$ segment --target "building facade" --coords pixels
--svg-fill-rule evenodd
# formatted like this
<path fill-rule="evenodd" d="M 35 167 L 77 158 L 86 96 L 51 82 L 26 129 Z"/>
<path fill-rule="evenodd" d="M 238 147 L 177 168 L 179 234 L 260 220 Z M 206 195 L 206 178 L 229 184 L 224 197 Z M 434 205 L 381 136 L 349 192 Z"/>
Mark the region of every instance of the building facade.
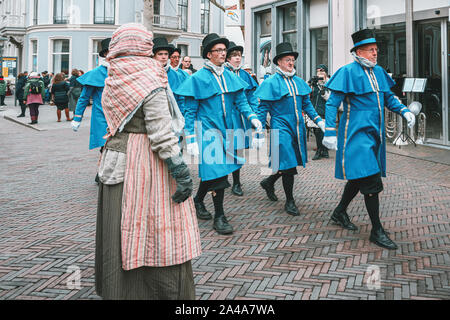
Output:
<path fill-rule="evenodd" d="M 0 4 L 0 18 L 4 18 L 0 24 L 0 35 L 3 39 L 3 56 L 17 56 L 19 60 L 19 72 L 24 70 L 41 72 L 45 70 L 56 73 L 62 71 L 68 73 L 74 68 L 88 71 L 98 66 L 98 51 L 101 40 L 111 36 L 115 29 L 124 23 L 137 22 L 142 23 L 143 15 L 143 0 L 3 0 Z M 212 32 L 223 34 L 224 16 L 221 10 L 206 0 L 154 0 L 154 12 L 153 29 L 155 37 L 163 36 L 182 50 L 182 55 L 191 55 L 194 67 L 200 67 L 202 62 L 200 50 L 202 40 L 205 34 Z"/>
<path fill-rule="evenodd" d="M 271 60 L 276 44 L 288 40 L 300 54 L 296 65 L 298 75 L 307 80 L 314 74 L 317 65 L 323 63 L 328 65 L 331 74 L 345 64 L 352 62 L 350 50 L 353 46 L 351 35 L 355 31 L 368 27 L 376 30 L 379 49 L 379 64 L 392 74 L 397 83 L 393 90 L 406 105 L 416 100 L 422 103 L 422 110 L 418 123 L 410 135 L 426 144 L 441 147 L 450 147 L 449 76 L 450 57 L 449 36 L 449 0 L 284 0 L 280 1 L 266 0 L 245 0 L 245 23 L 246 27 L 245 38 L 246 62 L 252 65 L 253 69 L 261 79 L 268 73 L 273 73 L 274 69 Z M 427 78 L 425 93 L 403 94 L 403 85 L 405 78 Z"/>

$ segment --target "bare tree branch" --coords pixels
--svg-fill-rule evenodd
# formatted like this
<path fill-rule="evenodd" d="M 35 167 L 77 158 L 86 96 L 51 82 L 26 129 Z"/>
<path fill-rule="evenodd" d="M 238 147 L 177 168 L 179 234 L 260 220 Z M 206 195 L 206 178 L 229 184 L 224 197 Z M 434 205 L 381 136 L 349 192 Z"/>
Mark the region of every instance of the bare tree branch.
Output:
<path fill-rule="evenodd" d="M 153 0 L 143 0 L 144 4 L 143 13 L 143 24 L 146 28 L 147 30 L 152 31 L 153 31 L 154 10 L 154 4 Z"/>
<path fill-rule="evenodd" d="M 224 7 L 218 3 L 217 4 L 217 0 L 209 0 L 210 2 L 220 9 L 225 12 L 226 11 L 225 7 Z"/>

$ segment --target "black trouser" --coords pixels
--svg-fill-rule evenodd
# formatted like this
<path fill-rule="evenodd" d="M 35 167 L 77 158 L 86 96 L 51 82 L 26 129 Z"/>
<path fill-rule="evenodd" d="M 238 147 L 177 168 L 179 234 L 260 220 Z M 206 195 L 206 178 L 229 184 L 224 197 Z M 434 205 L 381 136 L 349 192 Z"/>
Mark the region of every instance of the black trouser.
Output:
<path fill-rule="evenodd" d="M 21 110 L 21 115 L 25 115 L 26 110 L 27 106 L 23 101 L 22 99 L 19 99 L 19 102 Z"/>
<path fill-rule="evenodd" d="M 323 147 L 322 141 L 324 137 L 324 134 L 320 128 L 313 128 L 313 130 L 316 140 L 317 148 L 318 152 L 326 151 L 327 149 L 324 145 Z"/>
<path fill-rule="evenodd" d="M 360 192 L 364 195 L 365 205 L 370 218 L 374 229 L 378 229 L 382 227 L 381 222 L 379 216 L 379 193 L 383 191 L 383 186 L 381 178 L 381 173 L 368 177 L 360 179 L 353 180 L 349 180 L 346 185 L 340 202 L 337 208 L 338 212 L 345 212 L 348 206 L 355 196 Z"/>
<path fill-rule="evenodd" d="M 0 95 L 0 105 L 4 105 L 5 103 L 4 104 L 5 96 L 7 95 Z"/>
<path fill-rule="evenodd" d="M 194 202 L 201 203 L 203 202 L 206 195 L 209 191 L 213 191 L 213 197 L 212 195 L 215 211 L 215 219 L 223 215 L 224 215 L 223 203 L 224 199 L 224 190 L 230 186 L 226 176 L 224 177 L 213 180 L 207 181 L 201 181 L 196 195 L 194 198 Z"/>

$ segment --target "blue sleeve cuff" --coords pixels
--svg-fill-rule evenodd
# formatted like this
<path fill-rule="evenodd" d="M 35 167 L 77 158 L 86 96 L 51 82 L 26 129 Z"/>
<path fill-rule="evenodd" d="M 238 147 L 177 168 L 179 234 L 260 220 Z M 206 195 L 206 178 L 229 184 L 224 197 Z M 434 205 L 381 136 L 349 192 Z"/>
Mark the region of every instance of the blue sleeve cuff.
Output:
<path fill-rule="evenodd" d="M 400 112 L 400 113 L 403 117 L 405 113 L 410 112 L 412 112 L 406 107 L 405 107 L 401 109 Z"/>
<path fill-rule="evenodd" d="M 322 121 L 324 120 L 319 116 L 318 116 L 312 121 L 316 122 L 314 123 L 317 124 Z"/>
<path fill-rule="evenodd" d="M 82 120 L 82 116 L 78 115 L 74 115 L 73 120 L 77 122 L 81 122 Z"/>
<path fill-rule="evenodd" d="M 327 137 L 336 137 L 337 135 L 337 130 L 334 128 L 326 128 L 325 131 L 324 136 Z"/>

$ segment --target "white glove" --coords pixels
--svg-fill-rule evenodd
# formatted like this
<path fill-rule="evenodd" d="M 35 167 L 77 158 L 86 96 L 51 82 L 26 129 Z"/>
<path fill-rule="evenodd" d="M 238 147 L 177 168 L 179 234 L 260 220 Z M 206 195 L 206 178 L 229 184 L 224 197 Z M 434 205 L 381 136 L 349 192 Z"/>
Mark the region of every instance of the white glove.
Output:
<path fill-rule="evenodd" d="M 323 132 L 325 132 L 325 123 L 323 120 L 321 121 L 317 124 L 322 131 Z"/>
<path fill-rule="evenodd" d="M 406 112 L 403 117 L 407 120 L 407 124 L 409 128 L 413 128 L 415 124 L 416 121 L 415 116 L 412 112 Z"/>
<path fill-rule="evenodd" d="M 257 132 L 262 132 L 262 126 L 261 122 L 257 119 L 252 119 L 251 122 L 251 124 L 255 127 Z"/>
<path fill-rule="evenodd" d="M 324 137 L 324 138 L 322 142 L 323 145 L 330 150 L 338 150 L 337 145 L 337 137 L 333 136 L 328 136 L 330 137 Z"/>
<path fill-rule="evenodd" d="M 71 124 L 73 131 L 77 132 L 81 124 L 82 123 L 74 120 L 72 120 Z"/>
<path fill-rule="evenodd" d="M 187 144 L 186 149 L 188 154 L 194 156 L 198 156 L 199 154 L 199 150 L 198 146 L 196 142 L 192 143 Z"/>
<path fill-rule="evenodd" d="M 264 145 L 265 139 L 264 137 L 260 138 L 253 138 L 252 141 L 252 149 L 258 149 L 262 147 Z"/>

